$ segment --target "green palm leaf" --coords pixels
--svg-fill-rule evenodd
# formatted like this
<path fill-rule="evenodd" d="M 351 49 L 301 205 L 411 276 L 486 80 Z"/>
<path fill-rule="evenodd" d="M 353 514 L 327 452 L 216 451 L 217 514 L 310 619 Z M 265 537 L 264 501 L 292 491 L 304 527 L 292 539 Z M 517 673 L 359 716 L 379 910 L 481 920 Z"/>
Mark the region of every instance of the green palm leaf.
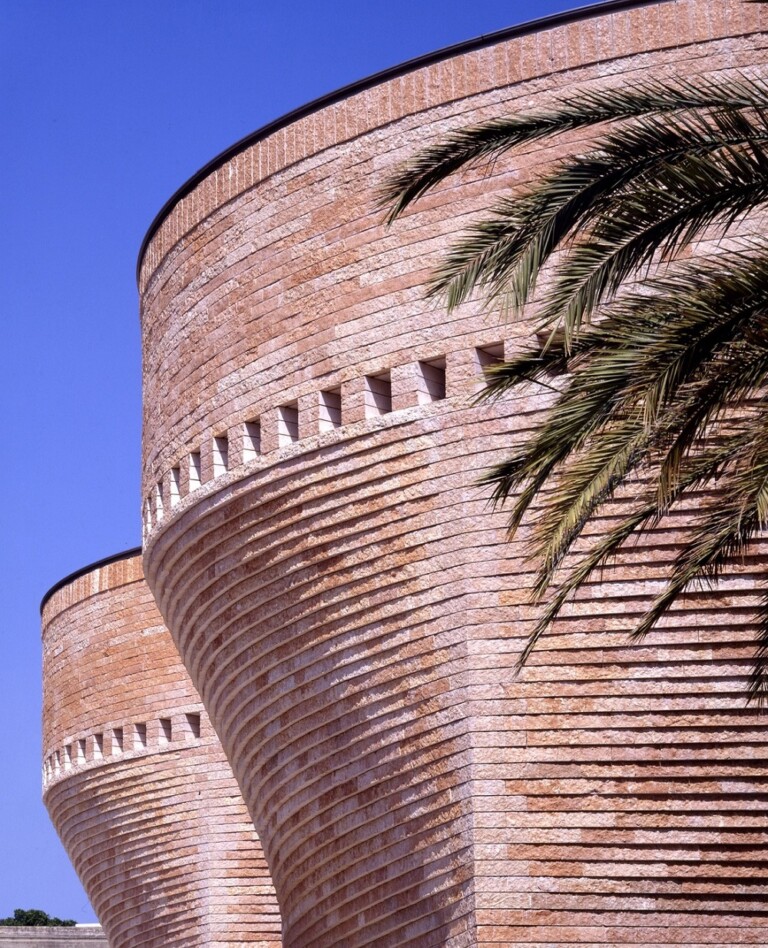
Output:
<path fill-rule="evenodd" d="M 675 82 L 651 82 L 628 89 L 619 87 L 607 93 L 603 90 L 589 91 L 563 99 L 555 108 L 525 116 L 499 119 L 454 132 L 437 144 L 424 150 L 385 183 L 379 194 L 380 205 L 388 208 L 388 221 L 393 221 L 422 195 L 456 172 L 484 161 L 489 162 L 515 147 L 557 134 L 602 123 L 626 119 L 635 116 L 704 109 L 768 109 L 768 85 L 754 77 L 736 76 L 716 82 L 702 80 L 679 80 Z"/>
<path fill-rule="evenodd" d="M 428 295 L 444 295 L 450 309 L 464 301 L 478 286 L 487 292 L 489 303 L 505 296 L 515 309 L 522 305 L 535 290 L 536 278 L 556 247 L 585 228 L 603 212 L 618 190 L 625 192 L 630 185 L 642 182 L 644 191 L 652 184 L 663 190 L 674 167 L 694 156 L 706 165 L 706 159 L 717 160 L 718 152 L 748 143 L 764 151 L 768 142 L 768 124 L 762 114 L 755 113 L 749 122 L 738 108 L 718 113 L 642 118 L 602 138 L 596 151 L 566 160 L 531 192 L 513 199 L 505 198 L 493 205 L 486 218 L 473 225 L 459 244 L 452 248 L 438 267 L 428 287 Z"/>
<path fill-rule="evenodd" d="M 521 664 L 569 599 L 637 533 L 657 526 L 692 489 L 699 492 L 701 515 L 688 525 L 664 591 L 654 600 L 635 632 L 644 636 L 695 584 L 716 582 L 724 569 L 744 555 L 768 523 L 768 421 L 764 396 L 768 379 L 768 246 L 737 240 L 738 249 L 686 264 L 676 262 L 680 251 L 700 240 L 732 235 L 735 225 L 768 203 L 768 86 L 759 78 L 738 75 L 728 79 L 647 83 L 639 88 L 579 93 L 540 113 L 501 119 L 455 133 L 423 151 L 388 181 L 381 193 L 392 221 L 417 199 L 458 170 L 495 159 L 518 146 L 579 128 L 612 123 L 587 154 L 568 157 L 531 186 L 502 197 L 449 251 L 428 285 L 428 294 L 444 297 L 452 309 L 479 289 L 489 303 L 516 312 L 536 297 L 540 328 L 534 345 L 487 373 L 483 400 L 505 397 L 522 386 L 550 389 L 549 403 L 528 440 L 483 477 L 496 504 L 510 501 L 510 534 L 531 518 L 529 553 L 538 571 L 532 595 L 546 600 L 542 615 L 520 658 Z M 760 702 L 768 695 L 768 594 L 758 613 L 759 634 L 749 695 Z M 606 532 L 585 531 L 598 515 L 620 520 Z M 633 477 L 638 500 L 628 506 L 627 478 Z"/>

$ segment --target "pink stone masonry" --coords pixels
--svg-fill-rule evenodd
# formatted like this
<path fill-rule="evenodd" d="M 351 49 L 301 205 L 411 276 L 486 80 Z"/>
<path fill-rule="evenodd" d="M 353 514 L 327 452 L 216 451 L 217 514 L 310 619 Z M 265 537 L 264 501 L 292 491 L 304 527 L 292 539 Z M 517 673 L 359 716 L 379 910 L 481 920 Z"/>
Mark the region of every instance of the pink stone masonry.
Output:
<path fill-rule="evenodd" d="M 257 948 L 280 948 L 280 918 L 264 855 L 234 777 L 143 578 L 140 556 L 135 555 L 92 569 L 54 593 L 43 609 L 44 707 L 44 801 L 59 834 L 103 926 L 111 948 L 183 948 L 247 945 Z"/>
<path fill-rule="evenodd" d="M 466 173 L 435 191 L 394 227 L 385 228 L 374 195 L 388 173 L 423 144 L 470 122 L 544 106 L 565 92 L 630 85 L 648 77 L 716 76 L 765 66 L 768 8 L 735 0 L 672 0 L 578 20 L 434 62 L 307 115 L 222 163 L 172 208 L 148 244 L 140 269 L 144 367 L 143 505 L 147 580 L 228 756 L 263 844 L 281 910 L 285 948 L 618 945 L 763 945 L 767 937 L 765 724 L 744 702 L 764 550 L 713 591 L 689 596 L 641 646 L 626 636 L 660 583 L 679 539 L 674 521 L 646 537 L 582 592 L 516 679 L 513 668 L 536 612 L 527 604 L 532 578 L 522 536 L 507 544 L 504 512 L 490 512 L 477 477 L 535 425 L 545 400 L 532 393 L 490 406 L 473 406 L 484 351 L 514 351 L 529 338 L 532 323 L 508 322 L 472 303 L 451 315 L 423 297 L 423 282 L 457 230 L 497 193 L 530 180 L 585 134 L 530 146 L 484 175 Z M 340 425 L 319 426 L 321 392 L 340 393 Z"/>

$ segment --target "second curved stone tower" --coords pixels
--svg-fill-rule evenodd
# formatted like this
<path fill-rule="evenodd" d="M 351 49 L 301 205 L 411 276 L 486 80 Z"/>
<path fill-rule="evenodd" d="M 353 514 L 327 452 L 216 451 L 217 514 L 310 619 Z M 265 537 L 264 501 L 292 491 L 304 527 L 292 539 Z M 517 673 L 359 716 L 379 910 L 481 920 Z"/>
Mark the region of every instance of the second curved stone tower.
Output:
<path fill-rule="evenodd" d="M 220 948 L 247 945 L 257 948 L 280 948 L 280 920 L 274 892 L 259 841 L 218 740 L 144 581 L 139 550 L 97 564 L 63 582 L 47 597 L 43 609 L 44 731 L 44 802 L 107 935 L 110 948 Z"/>

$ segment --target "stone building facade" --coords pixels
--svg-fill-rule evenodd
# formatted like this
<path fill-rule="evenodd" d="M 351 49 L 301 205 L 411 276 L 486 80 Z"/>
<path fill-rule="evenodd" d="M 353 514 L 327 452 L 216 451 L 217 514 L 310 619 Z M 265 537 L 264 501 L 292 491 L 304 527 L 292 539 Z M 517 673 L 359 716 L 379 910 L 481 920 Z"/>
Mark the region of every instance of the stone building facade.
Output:
<path fill-rule="evenodd" d="M 215 159 L 172 198 L 150 228 L 139 261 L 144 366 L 143 563 L 149 587 L 202 703 L 168 700 L 159 684 L 154 716 L 207 712 L 259 836 L 280 909 L 284 948 L 564 945 L 758 945 L 766 938 L 765 728 L 743 699 L 754 634 L 758 556 L 716 590 L 691 596 L 640 646 L 626 639 L 674 554 L 674 523 L 630 549 L 566 611 L 518 678 L 512 671 L 533 620 L 525 535 L 506 543 L 504 512 L 490 512 L 477 476 L 534 426 L 545 395 L 529 395 L 488 406 L 473 403 L 483 368 L 526 342 L 533 323 L 508 322 L 472 303 L 451 315 L 422 297 L 425 278 L 456 230 L 496 194 L 527 181 L 562 154 L 563 141 L 531 146 L 485 175 L 463 175 L 427 197 L 394 228 L 383 226 L 376 187 L 420 145 L 456 127 L 553 102 L 566 91 L 623 86 L 653 76 L 719 75 L 764 64 L 768 8 L 735 0 L 610 2 L 447 50 L 346 89 L 265 128 Z M 48 772 L 47 801 L 70 852 L 91 848 L 88 793 L 74 775 Z M 46 724 L 46 759 L 90 726 L 137 719 L 134 709 L 94 715 L 87 703 L 83 723 Z M 122 945 L 229 944 L 205 933 L 156 936 L 150 920 Z M 161 864 L 135 870 L 138 887 L 164 884 Z M 189 892 L 218 881 L 192 858 Z M 79 869 L 91 894 L 102 876 L 88 857 Z M 114 903 L 93 897 L 109 934 Z M 55 619 L 55 597 L 46 605 L 46 651 Z M 92 620 L 73 619 L 72 649 Z"/>

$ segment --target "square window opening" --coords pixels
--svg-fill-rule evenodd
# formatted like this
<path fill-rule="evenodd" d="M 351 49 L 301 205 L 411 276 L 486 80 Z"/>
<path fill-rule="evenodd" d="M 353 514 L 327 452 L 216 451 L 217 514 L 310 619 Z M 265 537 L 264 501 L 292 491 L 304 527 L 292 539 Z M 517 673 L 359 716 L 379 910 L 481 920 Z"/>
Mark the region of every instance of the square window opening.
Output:
<path fill-rule="evenodd" d="M 242 454 L 244 463 L 253 460 L 261 454 L 261 428 L 259 419 L 255 419 L 250 421 L 245 421 L 243 429 L 243 449 Z"/>
<path fill-rule="evenodd" d="M 188 727 L 188 735 L 193 739 L 199 739 L 201 732 L 201 717 L 199 713 L 186 713 L 186 719 Z"/>
<path fill-rule="evenodd" d="M 163 516 L 164 510 L 163 487 L 162 482 L 158 482 L 155 487 L 155 522 L 159 521 Z"/>
<path fill-rule="evenodd" d="M 504 361 L 504 342 L 475 348 L 475 358 L 476 370 L 478 377 L 478 391 L 482 389 L 486 381 L 490 378 L 492 374 L 489 370 L 492 370 L 494 366 L 501 365 Z"/>
<path fill-rule="evenodd" d="M 98 760 L 103 759 L 104 753 L 104 737 L 103 733 L 96 733 L 93 737 L 93 759 Z"/>
<path fill-rule="evenodd" d="M 122 754 L 124 749 L 124 732 L 122 727 L 113 728 L 113 739 L 112 743 L 113 747 L 113 753 Z"/>
<path fill-rule="evenodd" d="M 217 477 L 227 472 L 229 468 L 229 457 L 228 436 L 225 434 L 213 437 L 213 476 Z"/>
<path fill-rule="evenodd" d="M 282 447 L 295 443 L 299 440 L 299 429 L 298 406 L 298 402 L 293 402 L 278 408 L 278 445 Z"/>
<path fill-rule="evenodd" d="M 391 375 L 389 371 L 377 375 L 365 377 L 365 413 L 367 418 L 382 416 L 392 411 L 392 392 Z"/>
<path fill-rule="evenodd" d="M 341 396 L 341 388 L 336 389 L 321 391 L 320 395 L 319 418 L 319 430 L 322 432 L 332 430 L 341 427 L 342 421 Z"/>
<path fill-rule="evenodd" d="M 499 364 L 504 361 L 504 343 L 498 343 L 475 348 L 476 362 L 479 370 L 481 371 Z"/>
<path fill-rule="evenodd" d="M 169 484 L 170 494 L 170 504 L 172 508 L 176 506 L 180 499 L 181 472 L 179 466 L 176 466 L 172 468 L 171 467 Z"/>
<path fill-rule="evenodd" d="M 562 328 L 558 328 L 553 331 L 548 329 L 544 329 L 540 330 L 535 333 L 535 338 L 538 345 L 542 350 L 548 349 L 552 346 L 562 346 L 564 339 L 564 332 Z M 553 363 L 550 364 L 546 372 L 546 376 L 552 378 L 556 378 L 567 373 L 568 370 L 565 358 L 559 366 Z"/>
<path fill-rule="evenodd" d="M 419 373 L 418 404 L 426 404 L 445 399 L 446 395 L 446 365 L 445 358 L 439 358 L 428 361 L 419 361 L 418 366 Z"/>
<path fill-rule="evenodd" d="M 134 749 L 145 749 L 147 746 L 147 727 L 146 723 L 134 723 Z"/>
<path fill-rule="evenodd" d="M 77 764 L 84 763 L 86 759 L 86 738 L 80 738 L 77 743 Z"/>
<path fill-rule="evenodd" d="M 170 743 L 172 740 L 172 722 L 170 718 L 161 718 L 159 721 L 159 742 L 161 746 Z"/>
<path fill-rule="evenodd" d="M 202 468 L 200 451 L 192 451 L 189 456 L 189 489 L 191 491 L 197 488 L 201 485 L 201 472 Z"/>

